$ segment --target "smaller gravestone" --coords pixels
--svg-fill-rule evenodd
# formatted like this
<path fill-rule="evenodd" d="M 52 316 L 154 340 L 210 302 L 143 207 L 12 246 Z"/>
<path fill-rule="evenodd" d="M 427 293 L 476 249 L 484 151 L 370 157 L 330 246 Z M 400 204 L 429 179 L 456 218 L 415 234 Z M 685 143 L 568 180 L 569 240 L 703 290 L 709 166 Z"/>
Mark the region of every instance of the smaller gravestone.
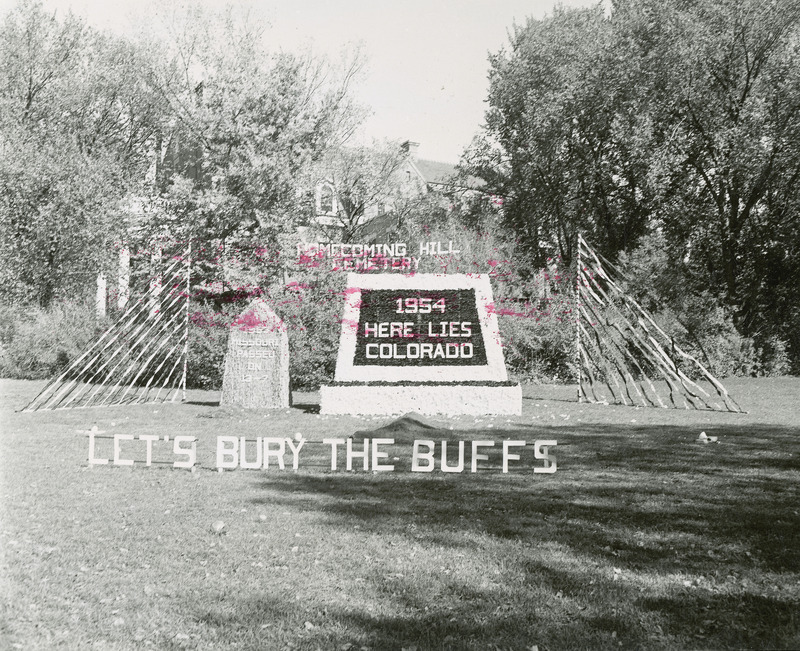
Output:
<path fill-rule="evenodd" d="M 221 404 L 250 408 L 287 408 L 290 404 L 289 377 L 289 358 L 288 337 L 284 324 L 263 299 L 255 299 L 231 325 L 224 372 Z"/>

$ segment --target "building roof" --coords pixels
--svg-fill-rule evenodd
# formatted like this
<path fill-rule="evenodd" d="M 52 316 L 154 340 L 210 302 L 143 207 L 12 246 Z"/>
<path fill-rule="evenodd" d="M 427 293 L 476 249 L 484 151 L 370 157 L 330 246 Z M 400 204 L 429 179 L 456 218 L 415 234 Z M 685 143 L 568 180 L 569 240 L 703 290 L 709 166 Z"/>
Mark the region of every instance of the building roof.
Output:
<path fill-rule="evenodd" d="M 462 180 L 456 185 L 454 184 L 457 173 L 457 168 L 454 164 L 415 158 L 410 158 L 411 162 L 419 174 L 426 183 L 440 185 L 455 185 L 455 187 L 465 188 L 473 190 L 480 190 L 484 183 L 481 179 L 473 176 L 467 176 L 466 183 Z"/>
<path fill-rule="evenodd" d="M 427 183 L 444 184 L 452 181 L 457 172 L 455 165 L 447 163 L 422 159 L 414 159 L 413 163 Z"/>

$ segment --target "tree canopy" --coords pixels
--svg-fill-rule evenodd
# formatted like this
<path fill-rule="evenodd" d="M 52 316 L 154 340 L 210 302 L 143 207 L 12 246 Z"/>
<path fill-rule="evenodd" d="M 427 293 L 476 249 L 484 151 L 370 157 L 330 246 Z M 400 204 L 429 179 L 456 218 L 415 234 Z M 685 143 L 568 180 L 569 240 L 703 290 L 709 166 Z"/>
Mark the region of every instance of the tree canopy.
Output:
<path fill-rule="evenodd" d="M 555 9 L 553 15 L 514 27 L 508 48 L 490 56 L 490 87 L 485 127 L 470 149 L 464 166 L 485 179 L 489 190 L 505 196 L 505 219 L 538 263 L 557 253 L 566 263 L 574 259 L 575 234 L 579 231 L 613 261 L 655 238 L 665 249 L 666 261 L 655 273 L 678 274 L 681 295 L 708 293 L 728 312 L 742 335 L 791 344 L 795 358 L 800 358 L 799 315 L 796 286 L 800 285 L 800 216 L 800 2 L 748 0 L 616 0 L 608 13 L 600 6 L 587 9 Z"/>
<path fill-rule="evenodd" d="M 146 241 L 157 235 L 174 240 L 224 241 L 232 250 L 256 238 L 261 249 L 276 250 L 279 234 L 292 231 L 299 217 L 293 206 L 302 170 L 318 160 L 327 149 L 347 139 L 363 113 L 352 99 L 352 88 L 362 64 L 358 51 L 345 56 L 339 64 L 311 56 L 268 51 L 264 44 L 265 21 L 250 13 L 229 9 L 216 13 L 166 7 L 144 38 L 128 38 L 99 32 L 72 15 L 49 14 L 37 0 L 22 0 L 0 24 L 0 195 L 0 292 L 8 301 L 48 303 L 56 296 L 91 286 L 94 276 L 111 262 L 114 242 Z M 122 209 L 121 198 L 137 196 L 137 210 Z"/>
<path fill-rule="evenodd" d="M 40 3 L 25 0 L 9 13 L 0 27 L 0 228 L 0 294 L 12 301 L 34 301 L 46 306 L 57 294 L 73 292 L 98 273 L 114 239 L 119 238 L 122 226 L 116 202 L 135 179 L 140 178 L 146 168 L 149 143 L 159 128 L 158 96 L 143 80 L 138 72 L 151 64 L 154 53 L 96 32 L 70 13 L 62 19 L 45 12 Z"/>

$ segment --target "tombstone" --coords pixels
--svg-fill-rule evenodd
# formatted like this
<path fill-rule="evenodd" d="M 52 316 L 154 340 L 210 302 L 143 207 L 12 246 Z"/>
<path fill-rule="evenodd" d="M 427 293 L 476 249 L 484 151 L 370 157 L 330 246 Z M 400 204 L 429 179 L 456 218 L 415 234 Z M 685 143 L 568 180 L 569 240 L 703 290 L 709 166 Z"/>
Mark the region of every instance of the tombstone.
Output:
<path fill-rule="evenodd" d="M 221 405 L 230 405 L 248 408 L 285 408 L 290 406 L 288 337 L 284 324 L 263 299 L 255 299 L 231 325 L 224 370 Z"/>
<path fill-rule="evenodd" d="M 349 274 L 334 384 L 321 387 L 321 414 L 400 414 L 410 412 L 429 414 L 521 414 L 521 386 L 508 380 L 488 275 L 462 275 L 417 274 L 406 276 L 383 274 L 369 275 Z"/>

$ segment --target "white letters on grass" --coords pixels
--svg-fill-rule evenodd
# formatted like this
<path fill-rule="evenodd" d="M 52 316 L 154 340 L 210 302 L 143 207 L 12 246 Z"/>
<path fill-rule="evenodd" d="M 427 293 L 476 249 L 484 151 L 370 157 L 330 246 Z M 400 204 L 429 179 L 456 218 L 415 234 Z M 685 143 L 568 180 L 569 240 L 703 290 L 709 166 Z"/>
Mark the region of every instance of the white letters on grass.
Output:
<path fill-rule="evenodd" d="M 293 437 L 258 437 L 249 439 L 243 436 L 221 435 L 216 437 L 215 468 L 219 471 L 239 469 L 250 470 L 286 470 L 289 465 L 293 471 L 299 470 L 302 450 L 308 441 L 298 434 Z M 491 440 L 453 441 L 413 440 L 410 451 L 412 473 L 463 473 L 467 469 L 471 474 L 489 468 L 490 457 L 489 450 L 497 445 Z M 330 471 L 338 471 L 343 466 L 346 471 L 395 472 L 396 464 L 388 463 L 390 446 L 395 446 L 395 438 L 366 438 L 357 442 L 350 438 L 324 438 L 320 444 L 329 447 Z M 90 466 L 99 465 L 132 466 L 136 464 L 149 466 L 153 464 L 153 449 L 161 442 L 170 443 L 170 436 L 119 434 L 101 438 L 111 439 L 111 458 L 97 454 L 96 433 L 89 433 L 88 462 Z M 525 447 L 532 448 L 532 458 L 543 463 L 532 467 L 533 473 L 555 473 L 557 468 L 555 456 L 549 450 L 557 445 L 556 440 L 536 440 L 530 446 L 525 440 L 503 440 L 500 446 L 500 458 L 502 473 L 508 473 L 512 462 L 522 461 Z M 180 435 L 172 438 L 171 461 L 159 461 L 175 468 L 193 468 L 197 463 L 197 437 Z M 465 463 L 469 449 L 469 464 Z M 403 453 L 395 450 L 394 455 Z"/>

